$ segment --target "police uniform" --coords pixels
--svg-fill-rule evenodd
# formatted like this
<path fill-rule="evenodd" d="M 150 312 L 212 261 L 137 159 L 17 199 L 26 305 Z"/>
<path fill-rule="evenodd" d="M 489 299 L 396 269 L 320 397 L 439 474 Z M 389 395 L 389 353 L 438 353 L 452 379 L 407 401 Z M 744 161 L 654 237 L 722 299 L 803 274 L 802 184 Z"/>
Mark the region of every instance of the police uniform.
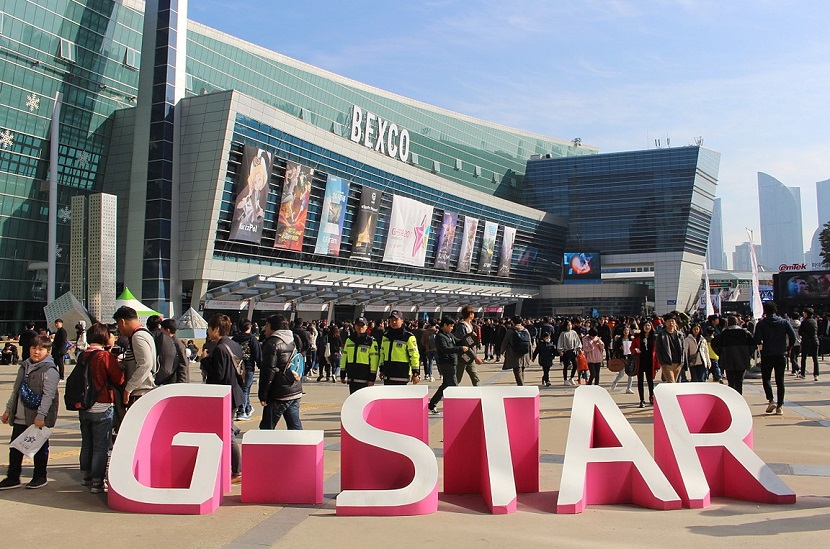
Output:
<path fill-rule="evenodd" d="M 374 383 L 377 375 L 379 360 L 379 350 L 377 341 L 368 333 L 360 334 L 355 333 L 346 339 L 343 348 L 343 356 L 345 360 L 341 374 L 342 381 L 348 379 L 350 393 Z"/>
<path fill-rule="evenodd" d="M 386 385 L 406 385 L 413 375 L 420 375 L 420 357 L 417 342 L 415 336 L 403 328 L 395 330 L 387 329 L 383 336 L 380 349 L 380 370 L 384 377 Z"/>

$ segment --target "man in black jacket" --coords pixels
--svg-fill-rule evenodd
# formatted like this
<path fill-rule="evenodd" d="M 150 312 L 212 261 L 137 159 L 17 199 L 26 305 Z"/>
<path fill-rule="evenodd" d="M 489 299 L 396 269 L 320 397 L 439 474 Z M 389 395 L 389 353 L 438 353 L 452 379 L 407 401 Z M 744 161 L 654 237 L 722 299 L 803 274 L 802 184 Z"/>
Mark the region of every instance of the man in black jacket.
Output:
<path fill-rule="evenodd" d="M 299 375 L 294 375 L 289 366 L 293 352 L 299 345 L 298 336 L 289 329 L 289 322 L 281 315 L 273 315 L 268 318 L 264 328 L 266 337 L 262 347 L 262 360 L 258 396 L 263 409 L 263 416 L 258 428 L 274 430 L 281 416 L 285 419 L 288 430 L 303 430 L 300 418 L 300 402 L 302 395 L 302 383 Z"/>
<path fill-rule="evenodd" d="M 440 329 L 435 338 L 437 364 L 443 381 L 429 402 L 429 410 L 433 413 L 438 413 L 436 406 L 442 400 L 444 391 L 448 387 L 458 385 L 457 370 L 459 355 L 468 351 L 468 347 L 460 345 L 453 332 L 456 321 L 453 317 L 444 316 L 441 321 Z"/>
<path fill-rule="evenodd" d="M 237 410 L 236 415 L 236 419 L 242 421 L 250 420 L 253 413 L 253 408 L 250 402 L 250 392 L 254 379 L 254 373 L 256 369 L 261 367 L 262 359 L 262 355 L 261 346 L 258 340 L 252 333 L 252 323 L 246 319 L 239 323 L 240 332 L 233 336 L 233 340 L 240 344 L 243 352 L 243 359 L 245 363 L 246 374 L 244 384 L 242 387 L 244 394 L 243 399 L 243 403 Z"/>
<path fill-rule="evenodd" d="M 61 381 L 64 379 L 65 367 L 65 357 L 67 349 L 66 345 L 68 341 L 68 336 L 67 332 L 63 327 L 63 323 L 62 319 L 57 319 L 54 321 L 55 331 L 51 352 L 54 361 L 58 369 Z"/>
<path fill-rule="evenodd" d="M 19 341 L 21 349 L 21 356 L 23 361 L 29 359 L 30 348 L 33 340 L 38 335 L 34 328 L 34 323 L 30 322 L 27 322 L 25 327 L 26 329 L 20 334 Z"/>
<path fill-rule="evenodd" d="M 804 311 L 798 334 L 801 338 L 801 358 L 800 377 L 804 378 L 806 374 L 806 359 L 811 356 L 813 363 L 813 373 L 814 381 L 818 381 L 819 371 L 818 355 L 819 345 L 819 338 L 818 323 L 814 317 L 815 313 L 813 308 L 808 307 Z"/>
<path fill-rule="evenodd" d="M 767 414 L 783 415 L 782 409 L 785 391 L 784 384 L 784 374 L 786 367 L 786 358 L 789 353 L 790 347 L 796 342 L 796 335 L 791 323 L 777 315 L 777 304 L 771 300 L 763 303 L 764 317 L 755 325 L 754 340 L 760 347 L 762 378 L 762 382 L 766 397 L 768 401 Z M 774 371 L 777 394 L 777 400 L 773 401 L 773 394 L 771 384 L 771 377 Z"/>
<path fill-rule="evenodd" d="M 177 382 L 177 370 L 179 365 L 178 352 L 174 340 L 161 330 L 162 318 L 158 315 L 151 315 L 146 322 L 146 327 L 152 335 L 156 344 L 157 362 L 158 368 L 154 377 L 154 382 L 156 386 L 160 386 Z"/>
<path fill-rule="evenodd" d="M 737 317 L 730 315 L 727 319 L 727 328 L 713 337 L 712 348 L 719 357 L 719 367 L 726 373 L 728 384 L 740 394 L 742 394 L 742 386 L 746 371 L 750 368 L 750 361 L 755 352 L 756 346 L 752 335 L 745 329 L 738 325 Z"/>

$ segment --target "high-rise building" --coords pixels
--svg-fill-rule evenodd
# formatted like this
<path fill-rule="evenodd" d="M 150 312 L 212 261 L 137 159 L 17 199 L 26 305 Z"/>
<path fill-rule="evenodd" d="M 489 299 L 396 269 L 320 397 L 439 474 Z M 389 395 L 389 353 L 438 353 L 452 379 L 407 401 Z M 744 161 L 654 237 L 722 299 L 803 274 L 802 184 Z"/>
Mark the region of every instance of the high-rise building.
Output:
<path fill-rule="evenodd" d="M 732 261 L 733 265 L 732 270 L 748 272 L 752 270 L 752 267 L 749 242 L 745 242 L 736 246 L 732 254 Z M 756 256 L 760 257 L 763 253 L 763 246 L 759 244 L 755 244 Z"/>
<path fill-rule="evenodd" d="M 712 220 L 710 225 L 707 257 L 708 256 L 709 269 L 727 270 L 727 257 L 724 250 L 723 235 L 722 208 L 722 202 L 721 198 L 715 198 L 712 211 Z"/>
<path fill-rule="evenodd" d="M 807 255 L 808 268 L 820 268 L 824 267 L 824 260 L 820 254 L 821 250 L 821 245 L 819 237 L 825 225 L 830 219 L 830 179 L 822 181 L 816 182 L 816 201 L 818 213 L 818 225 L 811 240 L 811 247 Z"/>
<path fill-rule="evenodd" d="M 759 263 L 770 270 L 777 270 L 779 265 L 802 262 L 804 258 L 803 234 L 800 189 L 796 187 L 788 187 L 773 177 L 763 172 L 758 172 L 758 189 L 760 212 L 761 243 L 763 244 L 763 253 L 759 255 Z"/>

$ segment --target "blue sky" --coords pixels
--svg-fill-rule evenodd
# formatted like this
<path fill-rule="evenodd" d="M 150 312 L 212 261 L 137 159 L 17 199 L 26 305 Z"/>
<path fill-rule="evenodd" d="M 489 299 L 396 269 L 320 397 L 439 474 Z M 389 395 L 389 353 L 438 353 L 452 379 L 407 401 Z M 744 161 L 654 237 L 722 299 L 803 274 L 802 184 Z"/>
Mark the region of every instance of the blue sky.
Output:
<path fill-rule="evenodd" d="M 682 147 L 702 135 L 704 146 L 722 153 L 717 196 L 723 198 L 725 248 L 729 257 L 735 245 L 747 240 L 745 226 L 759 234 L 757 171 L 766 172 L 789 186 L 801 187 L 805 249 L 817 225 L 815 182 L 830 178 L 830 55 L 830 2 L 773 0 L 635 0 L 526 1 L 522 0 L 440 0 L 416 2 L 356 2 L 247 0 L 238 3 L 203 0 L 189 3 L 189 18 L 235 36 L 346 77 L 425 102 L 506 125 L 562 139 L 577 138 L 606 152 L 652 148 L 656 139 Z"/>

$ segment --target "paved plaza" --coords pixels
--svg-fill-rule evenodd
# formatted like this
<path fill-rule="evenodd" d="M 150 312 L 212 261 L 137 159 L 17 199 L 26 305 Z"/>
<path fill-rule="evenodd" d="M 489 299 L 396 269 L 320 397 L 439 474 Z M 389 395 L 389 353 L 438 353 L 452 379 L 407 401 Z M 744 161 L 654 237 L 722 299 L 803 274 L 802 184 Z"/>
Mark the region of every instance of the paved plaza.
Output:
<path fill-rule="evenodd" d="M 830 360 L 821 364 L 828 373 L 822 381 L 788 379 L 784 416 L 764 415 L 765 401 L 759 379 L 747 380 L 744 392 L 754 417 L 755 450 L 797 494 L 797 504 L 776 506 L 715 498 L 711 507 L 699 510 L 655 511 L 628 505 L 590 506 L 581 515 L 556 515 L 555 510 L 574 387 L 541 388 L 541 493 L 520 495 L 516 514 L 492 516 L 480 496 L 439 495 L 439 511 L 433 515 L 412 517 L 336 517 L 333 499 L 339 490 L 340 408 L 349 391 L 344 384 L 307 383 L 301 411 L 304 428 L 325 430 L 325 502 L 318 506 L 241 505 L 238 485 L 215 514 L 203 516 L 138 515 L 109 511 L 104 494 L 94 496 L 81 486 L 78 465 L 80 438 L 76 415 L 62 411 L 52 437 L 48 486 L 39 490 L 16 489 L 0 493 L 0 513 L 4 518 L 2 547 L 115 547 L 121 549 L 167 547 L 190 548 L 323 547 L 340 548 L 403 547 L 673 547 L 792 547 L 813 548 L 826 547 L 830 528 Z M 647 447 L 652 449 L 652 409 L 638 409 L 638 395 L 625 394 L 623 384 L 612 396 Z M 513 385 L 512 372 L 502 372 L 499 365 L 485 364 L 479 368 L 484 385 Z M 17 367 L 3 366 L 0 372 L 0 399 L 6 403 Z M 430 443 L 441 462 L 442 418 L 430 418 Z M 527 383 L 540 383 L 541 371 L 536 365 L 527 372 Z M 243 430 L 256 429 L 259 417 L 239 424 Z M 613 375 L 603 369 L 602 385 L 608 387 Z M 11 428 L 2 424 L 0 437 L 7 442 Z M 31 471 L 31 460 L 24 461 L 24 483 Z M 192 379 L 199 379 L 198 367 L 193 368 Z M 6 443 L 2 449 L 5 464 Z"/>

